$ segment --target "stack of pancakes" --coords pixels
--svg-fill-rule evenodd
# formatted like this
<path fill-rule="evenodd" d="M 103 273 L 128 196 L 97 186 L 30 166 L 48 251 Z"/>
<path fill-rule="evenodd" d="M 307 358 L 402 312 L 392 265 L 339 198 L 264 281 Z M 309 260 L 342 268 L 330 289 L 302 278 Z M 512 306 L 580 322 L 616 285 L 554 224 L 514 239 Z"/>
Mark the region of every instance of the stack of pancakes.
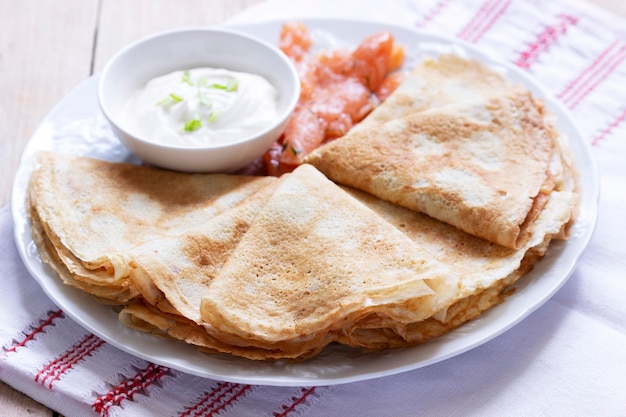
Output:
<path fill-rule="evenodd" d="M 445 55 L 422 62 L 399 88 L 361 124 L 344 136 L 317 149 L 293 172 L 279 178 L 216 174 L 184 174 L 144 167 L 41 152 L 30 183 L 29 194 L 33 234 L 43 260 L 53 267 L 65 283 L 93 295 L 98 301 L 121 306 L 120 321 L 131 328 L 186 341 L 208 351 L 227 353 L 253 359 L 307 359 L 331 343 L 376 350 L 411 346 L 443 334 L 504 300 L 508 288 L 544 255 L 552 238 L 565 239 L 578 203 L 576 172 L 570 154 L 542 105 L 527 92 L 476 61 Z"/>

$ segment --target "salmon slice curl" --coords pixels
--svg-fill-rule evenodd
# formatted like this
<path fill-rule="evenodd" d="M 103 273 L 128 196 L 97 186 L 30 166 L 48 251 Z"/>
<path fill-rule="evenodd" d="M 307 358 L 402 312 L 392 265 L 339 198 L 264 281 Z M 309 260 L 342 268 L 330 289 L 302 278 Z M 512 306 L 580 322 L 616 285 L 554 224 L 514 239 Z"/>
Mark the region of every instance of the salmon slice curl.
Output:
<path fill-rule="evenodd" d="M 300 78 L 301 92 L 299 102 L 290 119 L 282 136 L 272 148 L 266 153 L 264 158 L 268 174 L 278 176 L 291 171 L 300 164 L 305 156 L 325 142 L 342 136 L 365 117 L 397 87 L 402 80 L 402 74 L 398 70 L 404 62 L 404 49 L 396 43 L 390 32 L 380 32 L 367 36 L 355 49 L 337 49 L 312 52 L 314 44 L 310 31 L 305 25 L 299 22 L 288 22 L 282 26 L 279 42 L 280 49 L 294 62 Z"/>

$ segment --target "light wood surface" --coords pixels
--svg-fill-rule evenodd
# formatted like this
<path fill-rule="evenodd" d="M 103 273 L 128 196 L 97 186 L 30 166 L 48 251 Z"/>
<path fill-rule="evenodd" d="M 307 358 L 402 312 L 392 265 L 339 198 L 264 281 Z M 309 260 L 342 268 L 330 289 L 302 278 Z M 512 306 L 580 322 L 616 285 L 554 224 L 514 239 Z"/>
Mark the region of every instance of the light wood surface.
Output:
<path fill-rule="evenodd" d="M 13 179 L 21 153 L 30 136 L 40 121 L 55 103 L 86 78 L 102 69 L 109 58 L 118 50 L 133 40 L 155 31 L 182 26 L 217 24 L 261 0 L 187 0 L 183 1 L 161 0 L 60 0 L 55 2 L 35 0 L 0 0 L 0 208 L 8 203 Z M 50 417 L 58 414 L 0 382 L 0 415 L 16 417 Z M 589 0 L 599 6 L 626 17 L 626 3 L 622 0 Z"/>

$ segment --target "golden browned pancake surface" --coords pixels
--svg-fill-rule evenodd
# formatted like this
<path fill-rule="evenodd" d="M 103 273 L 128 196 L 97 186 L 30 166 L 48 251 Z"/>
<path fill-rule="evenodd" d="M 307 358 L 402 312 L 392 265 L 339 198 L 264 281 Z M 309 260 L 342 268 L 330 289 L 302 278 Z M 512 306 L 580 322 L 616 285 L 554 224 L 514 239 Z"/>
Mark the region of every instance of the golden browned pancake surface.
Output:
<path fill-rule="evenodd" d="M 434 293 L 424 280 L 442 279 L 441 266 L 399 231 L 331 182 L 310 165 L 301 165 L 283 182 L 265 205 L 204 296 L 200 310 L 202 319 L 216 329 L 214 336 L 219 339 L 227 334 L 257 346 L 268 346 L 273 343 L 317 336 L 342 325 L 342 321 L 369 311 L 386 310 L 387 306 L 406 303 L 401 318 L 412 316 L 415 321 L 430 315 L 430 308 L 422 308 L 421 298 L 432 298 Z"/>
<path fill-rule="evenodd" d="M 71 157 L 49 152 L 41 152 L 37 159 L 37 165 L 29 184 L 29 201 L 38 235 L 42 236 L 55 253 L 46 259 L 61 264 L 70 282 L 81 282 L 90 287 L 117 288 L 126 294 L 112 297 L 112 301 L 122 301 L 137 295 L 137 289 L 129 289 L 129 256 L 132 249 L 147 242 L 179 235 L 235 206 L 276 178 L 213 174 L 191 175 L 129 164 L 108 162 L 89 158 Z"/>
<path fill-rule="evenodd" d="M 511 87 L 502 93 L 477 100 L 467 100 L 406 114 L 399 118 L 379 124 L 368 124 L 367 129 L 357 129 L 334 141 L 322 146 L 306 157 L 306 162 L 313 164 L 333 181 L 363 190 L 381 198 L 423 213 L 455 226 L 466 232 L 510 248 L 520 248 L 529 237 L 528 231 L 555 186 L 551 171 L 551 163 L 555 158 L 556 140 L 551 126 L 546 123 L 543 107 L 525 90 Z M 419 97 L 423 90 L 417 90 L 412 94 Z M 378 108 L 392 106 L 386 102 Z"/>

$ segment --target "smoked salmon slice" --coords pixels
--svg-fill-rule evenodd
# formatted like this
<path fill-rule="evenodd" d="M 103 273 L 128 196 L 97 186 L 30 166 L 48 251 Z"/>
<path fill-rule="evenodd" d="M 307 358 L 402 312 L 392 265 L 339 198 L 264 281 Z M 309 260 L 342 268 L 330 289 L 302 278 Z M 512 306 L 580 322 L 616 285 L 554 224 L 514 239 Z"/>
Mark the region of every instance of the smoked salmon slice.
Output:
<path fill-rule="evenodd" d="M 366 116 L 399 85 L 402 79 L 402 73 L 398 71 L 404 61 L 404 49 L 396 43 L 391 33 L 382 31 L 366 37 L 355 49 L 337 49 L 312 52 L 313 39 L 308 28 L 302 22 L 289 22 L 282 25 L 279 42 L 279 47 L 295 64 L 300 78 L 301 92 L 299 103 L 293 113 L 281 138 L 264 156 L 268 174 L 277 175 L 291 171 L 300 164 L 305 156 L 325 142 L 342 136 Z"/>

